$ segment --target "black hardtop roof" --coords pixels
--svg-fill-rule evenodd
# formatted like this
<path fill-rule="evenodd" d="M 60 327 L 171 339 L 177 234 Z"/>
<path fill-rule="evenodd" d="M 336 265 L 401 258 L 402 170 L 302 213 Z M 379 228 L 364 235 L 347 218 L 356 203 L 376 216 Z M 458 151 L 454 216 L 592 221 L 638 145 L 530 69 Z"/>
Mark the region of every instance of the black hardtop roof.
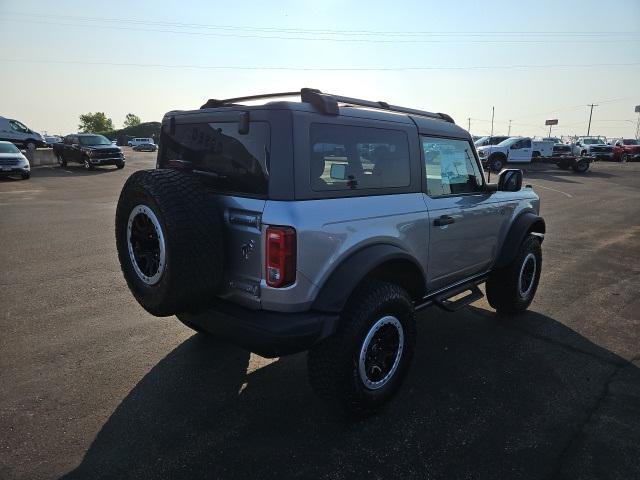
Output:
<path fill-rule="evenodd" d="M 390 105 L 385 102 L 377 102 L 323 93 L 318 90 L 308 89 L 303 89 L 299 92 L 289 92 L 241 97 L 223 100 L 210 99 L 198 110 L 168 112 L 164 118 L 172 116 L 195 115 L 199 117 L 205 112 L 210 111 L 220 112 L 270 110 L 288 110 L 334 116 L 345 116 L 409 124 L 415 123 L 421 133 L 468 138 L 470 133 L 455 124 L 452 118 L 448 114 L 430 112 Z M 302 101 L 290 101 L 278 100 L 256 105 L 244 105 L 239 102 L 288 97 L 300 96 Z"/>

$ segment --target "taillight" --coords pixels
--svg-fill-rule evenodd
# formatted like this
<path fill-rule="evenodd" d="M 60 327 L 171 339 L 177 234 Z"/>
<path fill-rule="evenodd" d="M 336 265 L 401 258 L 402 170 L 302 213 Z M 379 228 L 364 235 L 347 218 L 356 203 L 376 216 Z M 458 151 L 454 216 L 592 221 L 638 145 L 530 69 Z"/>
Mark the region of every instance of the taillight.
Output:
<path fill-rule="evenodd" d="M 294 229 L 289 227 L 277 227 L 271 226 L 266 229 L 266 283 L 271 287 L 280 288 L 291 284 L 295 282 L 296 274 L 296 234 Z"/>

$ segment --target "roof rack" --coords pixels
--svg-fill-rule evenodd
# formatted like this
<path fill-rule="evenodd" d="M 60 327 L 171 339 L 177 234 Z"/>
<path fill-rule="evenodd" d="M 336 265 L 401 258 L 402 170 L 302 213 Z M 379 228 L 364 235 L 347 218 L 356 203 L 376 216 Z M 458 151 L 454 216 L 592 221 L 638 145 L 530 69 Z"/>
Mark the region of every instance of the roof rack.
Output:
<path fill-rule="evenodd" d="M 310 104 L 327 115 L 339 115 L 339 103 L 349 105 L 360 106 L 368 108 L 396 112 L 425 117 L 433 118 L 443 120 L 451 123 L 455 123 L 453 119 L 448 115 L 443 113 L 436 113 L 391 105 L 386 102 L 380 101 L 371 101 L 325 93 L 321 92 L 320 90 L 308 88 L 303 88 L 298 92 L 290 92 L 274 93 L 233 98 L 221 100 L 213 99 L 209 100 L 199 108 L 214 108 L 234 105 L 238 102 L 263 99 L 294 96 L 300 96 L 302 102 Z"/>

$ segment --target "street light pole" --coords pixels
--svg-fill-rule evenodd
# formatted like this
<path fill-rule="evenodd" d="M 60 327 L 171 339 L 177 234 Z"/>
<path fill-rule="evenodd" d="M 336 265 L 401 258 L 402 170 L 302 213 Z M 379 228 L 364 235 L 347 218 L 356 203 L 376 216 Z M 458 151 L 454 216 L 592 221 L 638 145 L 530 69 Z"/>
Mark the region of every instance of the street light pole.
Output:
<path fill-rule="evenodd" d="M 508 136 L 510 136 L 510 133 L 512 120 L 509 120 L 508 132 Z"/>
<path fill-rule="evenodd" d="M 590 112 L 588 128 L 587 136 L 591 135 L 590 134 L 590 129 L 592 118 L 593 108 L 599 105 L 595 104 L 590 104 L 586 106 L 590 106 Z"/>
<path fill-rule="evenodd" d="M 491 129 L 491 137 L 493 137 L 494 129 L 494 115 L 495 109 L 492 105 L 492 112 Z"/>

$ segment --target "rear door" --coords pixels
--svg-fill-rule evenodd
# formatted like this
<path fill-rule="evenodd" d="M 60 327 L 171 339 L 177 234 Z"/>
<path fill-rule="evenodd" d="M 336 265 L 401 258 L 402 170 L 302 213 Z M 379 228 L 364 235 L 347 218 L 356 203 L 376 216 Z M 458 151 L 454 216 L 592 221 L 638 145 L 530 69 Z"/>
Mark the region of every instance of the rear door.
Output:
<path fill-rule="evenodd" d="M 428 288 L 432 291 L 452 284 L 475 274 L 483 272 L 490 267 L 496 255 L 498 239 L 502 225 L 508 217 L 494 197 L 486 191 L 484 179 L 470 142 L 466 140 L 421 136 L 426 181 L 423 196 L 428 210 L 430 229 L 429 249 L 427 266 Z"/>
<path fill-rule="evenodd" d="M 508 161 L 511 162 L 530 162 L 532 157 L 532 142 L 530 138 L 523 138 L 514 143 L 510 148 L 509 152 Z"/>

